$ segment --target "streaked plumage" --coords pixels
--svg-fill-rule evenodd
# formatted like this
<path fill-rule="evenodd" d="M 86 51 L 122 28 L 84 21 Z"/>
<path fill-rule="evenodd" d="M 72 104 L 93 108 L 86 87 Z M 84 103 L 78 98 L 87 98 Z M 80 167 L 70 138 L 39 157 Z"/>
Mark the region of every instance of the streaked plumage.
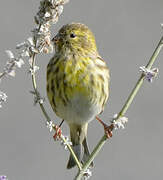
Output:
<path fill-rule="evenodd" d="M 95 116 L 102 112 L 105 104 L 108 98 L 109 92 L 109 71 L 104 60 L 99 56 L 96 46 L 95 39 L 91 31 L 85 25 L 78 23 L 72 23 L 62 27 L 57 35 L 54 39 L 55 43 L 55 54 L 50 61 L 47 67 L 47 94 L 51 105 L 57 116 L 65 120 L 68 124 L 70 128 L 70 132 L 71 140 L 73 144 L 73 148 L 79 160 L 85 161 L 89 157 L 89 152 L 86 139 L 88 123 L 95 118 Z M 73 167 L 75 164 L 71 156 L 67 167 L 69 168 Z M 82 144 L 84 148 L 84 155 L 82 155 Z"/>

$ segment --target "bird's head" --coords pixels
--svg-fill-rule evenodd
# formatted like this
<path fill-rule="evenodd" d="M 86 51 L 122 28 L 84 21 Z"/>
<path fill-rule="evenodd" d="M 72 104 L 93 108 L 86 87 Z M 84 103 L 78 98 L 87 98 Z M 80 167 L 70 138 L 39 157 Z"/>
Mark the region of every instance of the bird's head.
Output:
<path fill-rule="evenodd" d="M 70 52 L 77 54 L 83 53 L 87 54 L 91 54 L 91 53 L 95 54 L 97 51 L 96 45 L 95 38 L 93 34 L 88 27 L 83 24 L 77 23 L 71 23 L 73 24 L 68 24 L 63 26 L 59 31 L 58 33 L 52 40 L 54 43 L 56 52 L 62 52 L 60 53 L 67 52 L 67 51 Z"/>

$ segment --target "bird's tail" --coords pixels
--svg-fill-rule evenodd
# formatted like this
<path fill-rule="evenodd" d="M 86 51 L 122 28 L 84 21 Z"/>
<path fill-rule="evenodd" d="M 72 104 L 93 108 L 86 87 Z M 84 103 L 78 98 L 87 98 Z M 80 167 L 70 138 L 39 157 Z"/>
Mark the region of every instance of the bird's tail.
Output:
<path fill-rule="evenodd" d="M 90 155 L 90 154 L 86 138 L 87 132 L 87 128 L 88 124 L 87 123 L 83 125 L 77 125 L 71 124 L 70 127 L 70 133 L 72 144 L 72 146 L 73 150 L 77 157 L 79 161 L 83 163 L 87 160 Z M 75 160 L 74 160 L 72 155 L 70 154 L 69 160 L 67 165 L 67 169 L 69 169 L 75 166 L 76 164 Z M 91 165 L 93 165 L 92 163 Z"/>
<path fill-rule="evenodd" d="M 76 155 L 79 161 L 81 161 L 82 155 L 82 147 L 80 143 L 79 145 L 75 145 L 72 147 L 74 152 Z M 76 165 L 76 163 L 72 155 L 70 154 L 69 160 L 67 165 L 67 169 L 70 169 Z"/>

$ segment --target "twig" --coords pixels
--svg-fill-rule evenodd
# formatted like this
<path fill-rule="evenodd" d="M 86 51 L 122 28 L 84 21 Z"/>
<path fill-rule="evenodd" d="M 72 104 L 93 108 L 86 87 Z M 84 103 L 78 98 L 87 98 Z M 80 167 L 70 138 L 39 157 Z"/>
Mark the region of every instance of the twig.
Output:
<path fill-rule="evenodd" d="M 69 144 L 67 144 L 67 142 L 64 136 L 62 134 L 60 137 L 61 139 L 66 145 L 68 149 L 72 155 L 80 171 L 82 168 L 82 166 L 78 159 L 73 150 Z M 37 99 L 40 99 L 40 94 L 38 90 L 37 89 L 37 85 L 36 81 L 35 72 L 33 72 L 32 74 L 31 72 L 32 79 L 32 83 L 34 91 L 34 95 L 35 94 Z M 38 101 L 40 107 L 48 123 L 52 122 L 51 121 L 51 120 L 46 111 L 42 102 Z M 31 57 L 31 62 L 32 60 L 31 67 L 33 70 L 35 66 L 36 57 L 37 53 L 33 52 L 32 56 Z M 37 40 L 35 37 L 34 40 L 35 49 L 37 49 Z M 53 124 L 53 128 L 56 132 L 56 126 L 57 125 Z M 41 27 L 41 22 L 38 29 L 38 33 L 39 32 Z M 63 0 L 62 4 L 64 2 Z M 59 17 L 59 14 L 58 15 Z"/>
<path fill-rule="evenodd" d="M 83 175 L 86 170 L 90 165 L 91 163 L 98 154 L 101 149 L 105 143 L 107 139 L 107 137 L 105 134 L 101 139 L 97 145 L 94 149 L 86 163 L 84 164 L 81 172 L 80 169 L 76 177 L 75 176 L 75 180 L 80 180 L 83 176 Z M 145 75 L 143 74 L 142 74 L 132 91 L 122 109 L 119 113 L 116 119 L 118 120 L 120 117 L 124 116 L 124 115 L 130 106 L 137 93 L 142 85 L 144 80 Z M 148 63 L 146 66 L 146 68 L 151 69 L 152 66 L 160 52 L 162 48 L 163 44 L 163 37 L 161 37 L 161 39 L 158 44 Z M 110 128 L 110 130 L 114 130 L 114 126 L 113 123 L 109 126 Z"/>
<path fill-rule="evenodd" d="M 70 145 L 67 144 L 67 146 L 75 161 L 77 165 L 80 170 L 82 169 L 81 164 L 75 154 Z M 35 73 L 33 73 L 32 76 L 32 80 L 33 88 L 37 97 L 39 98 L 39 94 L 37 88 Z M 47 121 L 50 122 L 51 120 L 46 111 L 43 104 L 39 102 L 38 102 L 41 109 Z M 36 66 L 35 65 L 35 58 L 36 54 L 33 54 L 32 61 L 32 67 Z M 66 143 L 66 142 L 65 138 L 62 134 L 60 138 Z M 53 125 L 53 129 L 56 130 L 55 127 L 55 125 Z"/>
<path fill-rule="evenodd" d="M 124 115 L 131 104 L 138 91 L 142 85 L 142 84 L 144 80 L 145 75 L 143 73 L 137 82 L 134 88 L 128 98 L 122 109 L 119 114 L 119 117 Z M 157 57 L 158 56 L 161 49 L 163 45 L 162 42 L 163 44 L 163 37 L 162 37 L 157 46 L 150 59 L 147 65 L 146 64 L 146 68 L 151 69 L 151 68 Z"/>

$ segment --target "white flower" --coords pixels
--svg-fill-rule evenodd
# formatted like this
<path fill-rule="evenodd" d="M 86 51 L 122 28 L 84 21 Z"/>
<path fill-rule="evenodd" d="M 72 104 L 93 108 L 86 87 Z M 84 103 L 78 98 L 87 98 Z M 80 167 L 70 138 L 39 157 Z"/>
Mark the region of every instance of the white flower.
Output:
<path fill-rule="evenodd" d="M 0 91 L 0 108 L 3 106 L 1 105 L 4 101 L 5 103 L 7 99 L 7 96 L 4 92 Z"/>
<path fill-rule="evenodd" d="M 33 69 L 34 73 L 39 70 L 39 67 L 38 66 L 34 66 Z"/>
<path fill-rule="evenodd" d="M 21 48 L 26 46 L 26 42 L 21 42 L 23 43 L 20 43 L 16 45 L 16 49 L 21 49 Z"/>
<path fill-rule="evenodd" d="M 9 59 L 14 59 L 14 54 L 11 52 L 13 51 L 7 50 L 5 51 Z"/>
<path fill-rule="evenodd" d="M 69 2 L 69 0 L 51 0 L 49 0 L 54 2 L 52 3 L 55 3 L 57 5 L 61 4 L 65 4 Z"/>
<path fill-rule="evenodd" d="M 115 114 L 113 117 L 113 119 L 111 121 L 112 124 L 113 122 L 115 131 L 116 129 L 120 129 L 120 128 L 124 129 L 126 127 L 124 125 L 128 122 L 128 118 L 123 116 L 118 118 L 117 120 L 118 114 Z"/>
<path fill-rule="evenodd" d="M 118 116 L 118 114 L 114 114 L 113 117 L 113 119 L 116 119 Z"/>
<path fill-rule="evenodd" d="M 163 28 L 163 23 L 160 23 L 162 30 Z"/>
<path fill-rule="evenodd" d="M 16 48 L 19 49 L 24 48 L 24 49 L 28 48 L 32 46 L 34 46 L 34 42 L 32 37 L 29 37 L 26 41 L 19 44 L 17 44 Z"/>
<path fill-rule="evenodd" d="M 46 125 L 47 129 L 48 128 L 50 132 L 53 130 L 53 122 L 51 121 L 48 122 L 47 120 Z"/>
<path fill-rule="evenodd" d="M 47 18 L 51 16 L 52 15 L 48 12 L 46 12 L 44 16 Z"/>
<path fill-rule="evenodd" d="M 89 179 L 92 175 L 92 173 L 90 169 L 91 168 L 87 168 L 83 174 L 83 179 L 85 180 Z"/>
<path fill-rule="evenodd" d="M 31 57 L 34 51 L 34 53 L 39 53 L 39 52 L 35 47 L 34 42 L 32 37 L 29 37 L 26 41 L 21 43 L 16 46 L 17 49 L 21 49 L 21 52 L 20 50 L 19 54 L 21 58 L 27 57 Z"/>
<path fill-rule="evenodd" d="M 6 175 L 0 175 L 0 180 L 8 180 Z"/>
<path fill-rule="evenodd" d="M 52 47 L 50 35 L 50 29 L 49 31 L 50 26 L 49 23 L 48 23 L 41 25 L 40 29 L 37 28 L 33 30 L 33 34 L 34 36 L 37 40 L 37 49 L 36 47 L 33 51 L 36 53 L 42 53 L 40 52 L 48 53 L 52 51 L 54 49 L 50 48 Z"/>
<path fill-rule="evenodd" d="M 40 97 L 40 94 L 39 96 L 35 95 L 34 100 L 34 105 L 36 105 L 38 103 L 43 104 L 45 100 L 45 99 Z"/>
<path fill-rule="evenodd" d="M 21 51 L 20 56 L 23 57 L 30 57 L 29 49 L 25 49 Z"/>
<path fill-rule="evenodd" d="M 4 73 L 5 75 L 9 75 L 14 77 L 15 75 L 15 71 L 16 67 L 21 68 L 21 67 L 24 63 L 23 58 L 22 60 L 23 55 L 21 53 L 18 58 L 14 57 L 14 54 L 9 50 L 7 50 L 5 51 L 9 59 L 9 61 L 7 61 L 6 66 L 4 68 Z M 21 48 L 20 47 L 24 46 L 24 43 L 20 43 L 22 44 L 19 44 L 17 48 Z M 23 53 L 25 53 L 24 51 Z"/>
<path fill-rule="evenodd" d="M 32 67 L 34 68 L 30 67 L 29 71 L 31 74 L 31 75 L 35 74 L 35 72 L 39 70 L 39 67 L 37 66 Z"/>
<path fill-rule="evenodd" d="M 21 68 L 22 65 L 24 65 L 24 62 L 22 58 L 20 58 L 16 61 L 15 62 L 15 63 L 17 67 Z"/>
<path fill-rule="evenodd" d="M 30 93 L 34 95 L 34 105 L 36 105 L 38 103 L 43 104 L 45 100 L 45 99 L 44 97 L 43 99 L 38 91 L 34 92 L 36 91 L 30 91 Z"/>
<path fill-rule="evenodd" d="M 10 72 L 9 70 L 7 74 L 13 77 L 15 77 L 15 73 L 16 74 L 14 69 L 11 69 Z"/>
<path fill-rule="evenodd" d="M 46 99 L 42 99 L 42 97 L 39 101 L 40 104 L 43 104 L 45 100 Z"/>
<path fill-rule="evenodd" d="M 34 42 L 33 37 L 29 37 L 27 40 L 27 43 L 29 43 L 29 46 L 34 46 Z"/>
<path fill-rule="evenodd" d="M 152 82 L 154 77 L 156 77 L 159 71 L 158 68 L 149 69 L 144 66 L 141 66 L 140 69 L 141 72 L 145 75 L 146 79 L 150 82 Z"/>
<path fill-rule="evenodd" d="M 70 141 L 68 136 L 64 136 L 65 140 L 66 141 L 61 140 L 61 145 L 65 147 L 64 148 L 66 151 L 68 147 L 66 146 L 71 145 L 72 145 L 72 142 Z"/>
<path fill-rule="evenodd" d="M 5 102 L 7 98 L 7 96 L 4 92 L 0 91 L 0 100 L 4 102 Z"/>
<path fill-rule="evenodd" d="M 67 0 L 42 0 L 40 3 L 39 11 L 37 13 L 35 17 L 35 21 L 38 26 L 38 27 L 33 30 L 33 35 L 37 42 L 36 44 L 36 48 L 39 52 L 39 53 L 43 52 L 44 53 L 51 53 L 53 50 L 52 45 L 50 40 L 51 38 L 50 27 L 53 22 L 53 24 L 56 23 L 58 21 L 58 17 L 60 16 L 63 11 L 63 5 L 69 1 Z"/>
<path fill-rule="evenodd" d="M 63 10 L 63 6 L 61 5 L 59 6 L 58 6 L 56 10 L 57 10 L 59 16 L 62 14 Z"/>
<path fill-rule="evenodd" d="M 39 44 L 43 44 L 44 38 L 45 40 L 48 35 L 50 37 L 50 30 L 51 23 L 56 23 L 58 20 L 58 16 L 60 16 L 63 11 L 63 4 L 64 4 L 68 1 L 62 0 L 42 0 L 40 4 L 39 10 L 36 16 L 35 15 L 35 20 L 38 25 L 38 27 L 37 28 L 33 30 L 33 34 L 37 41 L 38 42 L 37 47 L 41 47 L 40 46 Z"/>
<path fill-rule="evenodd" d="M 7 62 L 5 67 L 4 68 L 4 73 L 6 74 L 14 77 L 15 75 L 15 61 L 13 60 L 11 61 L 9 61 Z"/>

